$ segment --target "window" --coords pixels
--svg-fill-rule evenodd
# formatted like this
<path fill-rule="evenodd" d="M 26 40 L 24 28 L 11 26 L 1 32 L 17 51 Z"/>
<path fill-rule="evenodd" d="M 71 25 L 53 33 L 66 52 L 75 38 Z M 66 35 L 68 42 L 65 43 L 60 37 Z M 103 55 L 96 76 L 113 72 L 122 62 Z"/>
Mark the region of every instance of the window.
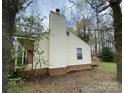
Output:
<path fill-rule="evenodd" d="M 78 60 L 82 60 L 82 48 L 77 48 L 77 58 Z"/>
<path fill-rule="evenodd" d="M 66 36 L 69 36 L 69 32 L 67 30 L 66 32 Z"/>

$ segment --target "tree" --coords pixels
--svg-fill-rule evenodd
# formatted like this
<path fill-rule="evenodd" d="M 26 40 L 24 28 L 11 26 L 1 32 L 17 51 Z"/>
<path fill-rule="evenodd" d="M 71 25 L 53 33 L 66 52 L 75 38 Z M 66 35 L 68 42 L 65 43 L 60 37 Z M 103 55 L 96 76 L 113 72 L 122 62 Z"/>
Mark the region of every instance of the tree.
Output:
<path fill-rule="evenodd" d="M 113 51 L 115 49 L 114 44 L 114 34 L 113 19 L 111 15 L 113 14 L 110 15 L 111 11 L 112 12 L 111 8 L 108 8 L 106 11 L 99 13 L 99 31 L 98 29 L 99 33 L 99 39 L 98 37 L 99 45 L 99 54 L 102 50 L 102 48 L 106 47 L 113 48 Z"/>
<path fill-rule="evenodd" d="M 3 31 L 2 36 L 2 42 L 3 40 L 2 45 L 3 45 L 2 50 L 3 50 L 2 55 L 3 56 L 2 59 L 3 57 L 2 68 L 3 66 L 2 70 L 3 74 L 2 75 L 3 80 L 2 81 L 2 87 L 3 93 L 7 93 L 7 89 L 8 75 L 7 77 L 8 73 L 8 67 L 10 60 L 10 55 L 12 43 L 12 39 L 11 36 L 14 31 L 14 27 L 15 29 L 14 24 L 15 16 L 18 10 L 17 11 L 18 7 L 16 4 L 19 2 L 15 0 L 11 1 L 13 0 L 9 1 L 11 0 L 5 0 L 2 2 L 3 8 L 2 13 L 3 11 L 2 20 L 3 18 L 2 27 L 3 30 L 2 33 Z"/>
<path fill-rule="evenodd" d="M 110 6 L 112 8 L 113 14 L 114 24 L 114 28 L 115 42 L 116 52 L 116 56 L 117 70 L 117 80 L 121 82 L 122 82 L 122 14 L 120 6 L 120 2 L 121 4 L 122 0 L 109 0 Z"/>
<path fill-rule="evenodd" d="M 76 32 L 79 37 L 86 42 L 89 43 L 89 33 L 88 29 L 91 28 L 92 24 L 91 14 L 92 16 L 91 12 L 91 8 L 89 4 L 85 1 L 81 0 L 73 1 L 74 0 L 69 0 L 69 4 L 70 3 L 73 5 L 69 8 L 71 8 L 71 15 L 69 15 L 73 17 L 71 17 L 71 21 L 74 21 L 76 24 L 75 23 L 77 30 Z"/>
<path fill-rule="evenodd" d="M 117 80 L 120 82 L 122 82 L 122 14 L 121 10 L 120 5 L 122 1 L 123 0 L 86 0 L 94 9 L 94 5 L 95 7 L 97 3 L 98 9 L 98 11 L 99 13 L 105 10 L 109 7 L 111 7 L 113 13 L 114 27 L 114 34 L 115 40 L 116 54 L 117 71 Z M 95 1 L 95 4 L 94 3 Z"/>
<path fill-rule="evenodd" d="M 22 5 L 27 1 L 29 0 L 3 0 L 2 3 L 2 42 L 3 40 L 2 45 L 2 60 L 3 58 L 2 63 L 2 80 L 3 78 L 2 83 L 2 89 L 3 93 L 7 93 L 7 87 L 8 79 L 8 75 L 10 60 L 10 56 L 12 45 L 12 35 L 15 31 L 15 19 L 16 15 L 19 11 L 19 10 L 23 8 L 23 6 Z M 27 5 L 27 7 L 30 3 L 30 2 Z"/>
<path fill-rule="evenodd" d="M 91 19 L 83 18 L 81 21 L 76 24 L 77 28 L 77 32 L 79 37 L 86 42 L 89 43 L 89 32 L 90 32 L 89 28 L 90 28 L 92 24 Z"/>
<path fill-rule="evenodd" d="M 102 60 L 105 62 L 114 62 L 114 53 L 111 48 L 105 47 L 102 49 L 101 56 Z"/>
<path fill-rule="evenodd" d="M 17 18 L 16 19 L 16 25 L 17 31 L 30 32 L 42 32 L 44 28 L 43 27 L 43 23 L 42 23 L 44 19 L 45 18 L 41 18 L 38 16 L 34 16 L 30 15 L 32 16 L 20 16 Z"/>

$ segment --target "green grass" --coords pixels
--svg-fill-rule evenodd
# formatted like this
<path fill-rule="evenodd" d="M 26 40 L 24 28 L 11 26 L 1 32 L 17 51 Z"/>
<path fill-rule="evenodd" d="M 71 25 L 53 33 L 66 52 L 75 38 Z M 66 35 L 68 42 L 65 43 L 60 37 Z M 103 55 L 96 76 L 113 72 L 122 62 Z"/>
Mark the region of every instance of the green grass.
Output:
<path fill-rule="evenodd" d="M 24 86 L 25 87 L 19 87 L 16 86 L 12 87 L 9 91 L 9 93 L 28 93 L 28 88 Z"/>
<path fill-rule="evenodd" d="M 100 62 L 99 66 L 97 67 L 100 69 L 104 71 L 116 73 L 116 69 L 117 71 L 116 67 L 116 63 L 103 62 Z"/>

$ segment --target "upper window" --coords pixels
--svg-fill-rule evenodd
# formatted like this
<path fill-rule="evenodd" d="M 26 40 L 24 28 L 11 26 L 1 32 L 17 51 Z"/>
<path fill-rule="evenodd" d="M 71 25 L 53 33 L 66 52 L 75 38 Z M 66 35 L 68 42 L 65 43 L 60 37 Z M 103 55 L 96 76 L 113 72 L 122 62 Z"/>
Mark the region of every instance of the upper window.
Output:
<path fill-rule="evenodd" d="M 82 60 L 82 48 L 77 48 L 77 58 L 78 60 Z"/>
<path fill-rule="evenodd" d="M 69 36 L 69 32 L 67 30 L 66 32 L 66 36 Z"/>

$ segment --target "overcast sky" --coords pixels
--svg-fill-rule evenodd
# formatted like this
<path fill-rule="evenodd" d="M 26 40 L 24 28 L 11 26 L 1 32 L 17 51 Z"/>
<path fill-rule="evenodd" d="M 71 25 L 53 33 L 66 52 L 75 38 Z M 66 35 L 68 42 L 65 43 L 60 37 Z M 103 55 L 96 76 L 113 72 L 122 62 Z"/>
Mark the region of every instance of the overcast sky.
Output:
<path fill-rule="evenodd" d="M 26 12 L 28 13 L 32 13 L 33 12 L 35 14 L 39 13 L 41 16 L 48 16 L 50 11 L 53 10 L 53 11 L 57 8 L 61 9 L 63 6 L 67 5 L 67 1 L 69 0 L 34 0 L 32 4 L 27 8 Z"/>
<path fill-rule="evenodd" d="M 40 15 L 40 17 L 42 17 L 47 16 L 45 17 L 46 19 L 44 20 L 44 24 L 48 29 L 49 23 L 49 14 L 51 10 L 55 11 L 57 7 L 58 8 L 59 8 L 61 13 L 63 13 L 61 14 L 65 13 L 66 21 L 65 19 L 66 26 L 73 26 L 75 24 L 74 20 L 71 19 L 76 18 L 78 19 L 76 20 L 80 20 L 81 18 L 80 11 L 76 11 L 76 7 L 70 8 L 72 5 L 72 3 L 68 2 L 70 0 L 33 0 L 33 3 L 26 9 L 26 13 L 24 14 L 29 15 L 33 15 L 31 14 L 36 15 Z M 92 11 L 90 15 L 91 16 L 94 22 L 95 22 L 95 15 Z M 86 3 L 82 4 L 84 8 L 85 9 L 81 9 L 84 10 L 87 8 L 89 8 L 88 4 L 84 4 Z M 79 1 L 83 2 L 86 0 L 80 0 Z M 73 16 L 69 14 L 71 13 L 73 12 Z M 84 12 L 83 12 L 84 14 L 86 13 Z M 87 10 L 86 11 L 87 13 Z"/>
<path fill-rule="evenodd" d="M 25 14 L 28 15 L 33 15 L 31 14 L 36 15 L 38 15 L 39 13 L 40 17 L 42 17 L 47 16 L 45 17 L 46 19 L 44 20 L 44 24 L 48 27 L 49 19 L 49 14 L 51 10 L 54 11 L 57 9 L 55 8 L 59 8 L 60 10 L 61 12 L 61 10 L 64 6 L 68 5 L 68 1 L 67 3 L 68 0 L 33 0 L 33 3 L 29 5 L 31 6 L 27 7 L 26 12 Z"/>

